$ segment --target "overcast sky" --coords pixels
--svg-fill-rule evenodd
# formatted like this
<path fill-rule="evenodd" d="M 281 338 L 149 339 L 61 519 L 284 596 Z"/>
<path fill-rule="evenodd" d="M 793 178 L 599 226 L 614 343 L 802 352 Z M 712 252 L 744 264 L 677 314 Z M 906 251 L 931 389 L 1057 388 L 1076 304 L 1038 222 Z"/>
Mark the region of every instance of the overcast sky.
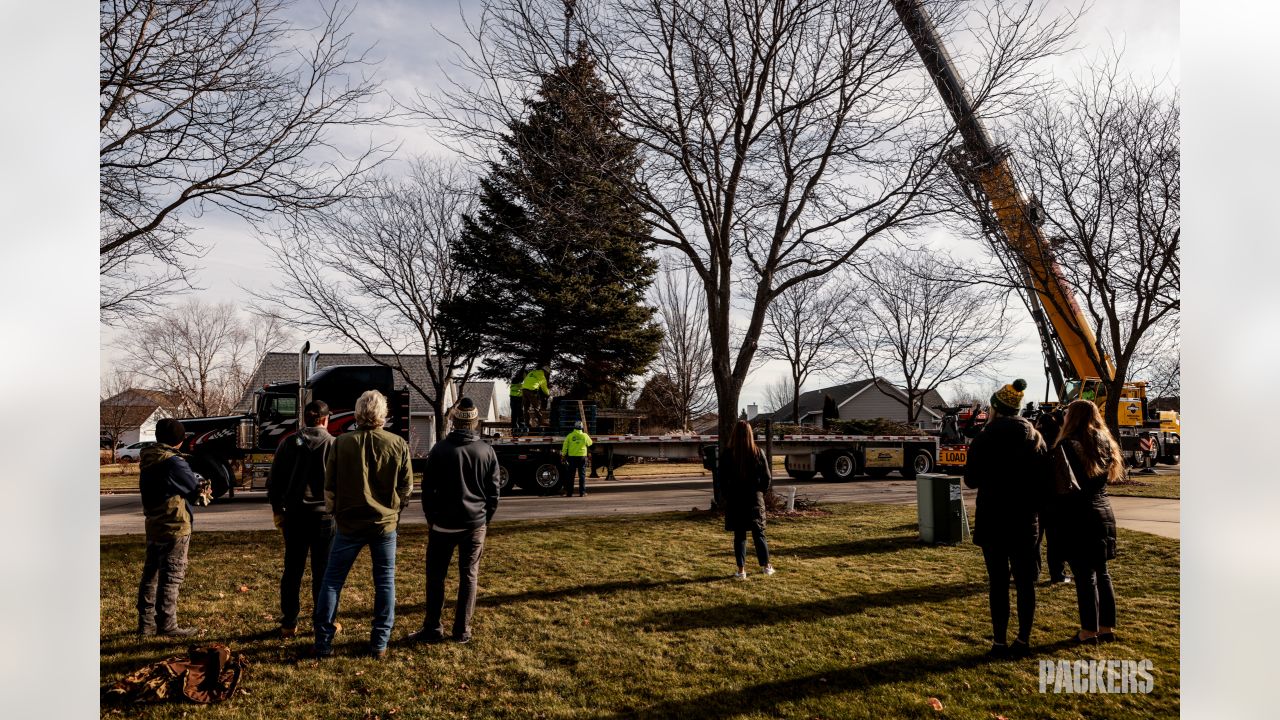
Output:
<path fill-rule="evenodd" d="M 373 55 L 381 60 L 378 70 L 384 89 L 398 98 L 409 99 L 419 90 L 428 93 L 439 86 L 442 76 L 440 66 L 448 61 L 450 49 L 433 27 L 452 37 L 460 37 L 460 13 L 471 13 L 476 5 L 468 0 L 363 0 L 354 8 L 348 27 L 355 45 L 373 46 Z M 1076 51 L 1053 61 L 1050 72 L 1069 79 L 1102 50 L 1118 44 L 1124 48 L 1124 65 L 1139 78 L 1179 83 L 1178 3 L 1171 0 L 1098 1 L 1080 20 Z M 200 264 L 195 295 L 207 301 L 245 303 L 244 287 L 262 290 L 277 280 L 273 271 L 267 267 L 268 256 L 247 224 L 236 218 L 212 212 L 189 222 L 196 227 L 195 240 L 211 248 Z M 1014 359 L 1000 369 L 1005 382 L 1017 376 L 1028 381 L 1027 399 L 1045 398 L 1043 367 L 1033 324 L 1018 307 L 1012 312 L 1023 340 Z M 447 155 L 450 150 L 424 129 L 410 126 L 380 131 L 375 139 L 393 139 L 401 144 L 400 158 L 421 154 Z M 786 372 L 783 362 L 761 363 L 744 388 L 740 404 L 763 403 L 764 388 Z M 110 346 L 121 331 L 104 327 L 102 334 L 102 370 L 107 371 L 121 354 Z M 930 235 L 926 241 L 960 255 L 974 254 L 978 249 L 965 247 L 941 230 Z M 314 25 L 318 6 L 308 0 L 300 0 L 294 14 L 301 23 Z M 1050 11 L 1079 5 L 1055 0 L 1050 3 Z M 811 380 L 806 389 L 821 387 L 827 379 Z M 339 351 L 347 347 L 320 345 L 322 350 Z"/>

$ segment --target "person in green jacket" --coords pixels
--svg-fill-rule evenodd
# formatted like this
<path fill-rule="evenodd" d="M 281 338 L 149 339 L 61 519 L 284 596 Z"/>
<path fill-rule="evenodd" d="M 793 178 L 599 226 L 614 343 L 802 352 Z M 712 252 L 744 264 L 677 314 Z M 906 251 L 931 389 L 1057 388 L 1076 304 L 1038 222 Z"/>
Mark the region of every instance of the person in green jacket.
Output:
<path fill-rule="evenodd" d="M 511 426 L 513 436 L 520 434 L 525 430 L 527 423 L 523 406 L 523 383 L 525 375 L 524 371 L 518 371 L 512 378 L 510 386 Z"/>
<path fill-rule="evenodd" d="M 544 426 L 544 414 L 546 406 L 546 401 L 549 395 L 548 372 L 544 365 L 529 371 L 522 382 L 523 410 L 527 421 L 534 420 L 538 427 Z"/>
<path fill-rule="evenodd" d="M 567 435 L 562 444 L 562 459 L 567 460 L 570 472 L 569 481 L 566 485 L 565 496 L 572 496 L 573 480 L 573 475 L 576 471 L 578 479 L 579 497 L 585 496 L 585 469 L 588 449 L 594 442 L 584 430 L 582 421 L 577 421 L 574 425 L 574 430 Z"/>
<path fill-rule="evenodd" d="M 333 442 L 326 460 L 324 490 L 326 511 L 333 516 L 336 531 L 313 617 L 315 640 L 313 655 L 319 658 L 331 656 L 339 596 L 348 574 L 362 548 L 367 545 L 370 549 L 374 587 L 374 618 L 371 631 L 370 654 L 379 659 L 384 657 L 394 622 L 396 533 L 400 514 L 408 504 L 412 485 L 409 450 L 404 439 L 383 429 L 388 415 L 386 398 L 374 389 L 362 394 L 356 401 L 355 414 L 359 429 L 341 435 Z"/>

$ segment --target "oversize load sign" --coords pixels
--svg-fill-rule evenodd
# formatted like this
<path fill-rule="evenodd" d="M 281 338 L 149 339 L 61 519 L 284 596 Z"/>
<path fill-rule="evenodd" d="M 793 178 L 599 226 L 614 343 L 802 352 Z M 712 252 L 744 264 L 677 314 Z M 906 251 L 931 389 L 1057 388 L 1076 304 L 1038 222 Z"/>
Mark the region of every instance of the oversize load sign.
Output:
<path fill-rule="evenodd" d="M 940 450 L 940 455 L 939 464 L 947 466 L 962 466 L 966 464 L 967 458 L 967 448 L 949 449 L 945 448 Z"/>
<path fill-rule="evenodd" d="M 865 452 L 866 467 L 874 467 L 899 468 L 903 466 L 903 450 L 901 447 L 891 448 L 868 448 Z"/>

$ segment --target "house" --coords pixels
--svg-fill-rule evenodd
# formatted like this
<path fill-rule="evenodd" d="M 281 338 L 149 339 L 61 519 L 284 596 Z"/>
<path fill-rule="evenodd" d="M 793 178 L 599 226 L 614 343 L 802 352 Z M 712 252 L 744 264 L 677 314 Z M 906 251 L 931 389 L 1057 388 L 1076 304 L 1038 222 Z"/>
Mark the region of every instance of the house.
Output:
<path fill-rule="evenodd" d="M 776 422 L 820 425 L 825 396 L 830 395 L 836 403 L 841 420 L 882 418 L 902 422 L 907 422 L 907 395 L 904 390 L 881 378 L 871 378 L 801 393 L 799 400 L 799 420 L 793 418 L 791 401 L 772 413 L 761 414 L 761 419 L 768 417 Z M 922 399 L 922 407 L 917 415 L 917 426 L 926 429 L 936 427 L 942 418 L 942 413 L 934 408 L 946 404 L 936 391 L 930 390 Z"/>
<path fill-rule="evenodd" d="M 435 441 L 435 420 L 428 398 L 405 381 L 404 377 L 397 373 L 396 382 L 398 386 L 410 388 L 410 451 L 412 457 L 425 457 Z M 269 383 L 297 381 L 298 357 L 297 353 L 273 352 L 267 354 L 256 369 L 245 395 L 235 408 L 235 412 L 249 412 L 252 407 L 254 392 Z M 478 409 L 481 422 L 498 420 L 501 408 L 494 381 L 476 380 L 463 385 L 455 381 L 446 388 L 445 407 L 451 406 L 461 397 L 470 397 Z M 364 353 L 320 353 L 317 357 L 316 369 L 340 365 L 367 365 L 373 362 Z M 419 387 L 430 392 L 431 382 L 426 370 L 426 355 L 401 355 L 400 360 L 408 367 L 408 374 Z M 374 355 L 377 359 L 394 366 L 397 361 L 393 355 Z"/>
<path fill-rule="evenodd" d="M 155 441 L 155 425 L 159 419 L 176 416 L 176 409 L 179 403 L 177 399 L 161 391 L 137 388 L 131 388 L 102 401 L 100 405 L 100 433 L 107 442 L 113 439 L 120 447 L 143 441 Z"/>

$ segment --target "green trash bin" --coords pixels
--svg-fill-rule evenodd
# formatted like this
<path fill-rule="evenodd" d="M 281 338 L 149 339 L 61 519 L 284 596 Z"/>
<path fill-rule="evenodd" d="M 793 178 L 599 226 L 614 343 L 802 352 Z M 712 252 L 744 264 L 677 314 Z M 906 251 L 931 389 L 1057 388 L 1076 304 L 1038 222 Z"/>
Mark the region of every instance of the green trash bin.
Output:
<path fill-rule="evenodd" d="M 917 502 L 920 537 L 922 542 L 937 544 L 956 544 L 963 541 L 967 531 L 967 519 L 963 502 L 959 477 L 936 474 L 922 474 L 917 477 Z"/>

